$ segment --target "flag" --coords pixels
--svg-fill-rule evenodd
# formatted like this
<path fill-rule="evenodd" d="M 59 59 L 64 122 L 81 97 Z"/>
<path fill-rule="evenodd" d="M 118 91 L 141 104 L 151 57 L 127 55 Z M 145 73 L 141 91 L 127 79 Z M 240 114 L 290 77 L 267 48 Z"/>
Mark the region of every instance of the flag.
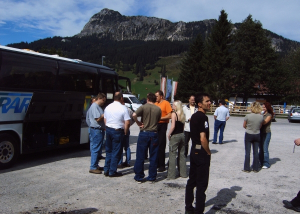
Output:
<path fill-rule="evenodd" d="M 171 95 L 172 91 L 172 80 L 171 79 L 167 79 L 167 88 L 166 95 L 165 99 L 167 100 Z"/>
<path fill-rule="evenodd" d="M 166 92 L 165 94 L 166 91 L 165 89 L 166 87 L 166 79 L 167 78 L 163 77 L 161 79 L 160 91 L 161 90 L 165 96 Z"/>
<path fill-rule="evenodd" d="M 177 87 L 178 82 L 174 81 L 173 80 L 172 89 L 171 102 L 174 102 L 174 96 L 176 95 Z"/>

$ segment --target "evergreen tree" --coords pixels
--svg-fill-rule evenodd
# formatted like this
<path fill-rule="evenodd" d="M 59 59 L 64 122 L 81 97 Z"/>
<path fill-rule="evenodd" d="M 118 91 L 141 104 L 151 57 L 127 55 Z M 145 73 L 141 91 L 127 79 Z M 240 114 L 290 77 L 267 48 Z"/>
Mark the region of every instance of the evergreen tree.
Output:
<path fill-rule="evenodd" d="M 179 75 L 178 82 L 178 88 L 176 96 L 176 99 L 179 99 L 184 102 L 187 102 L 190 96 L 199 92 L 203 91 L 205 84 L 206 84 L 207 72 L 205 72 L 202 62 L 204 48 L 204 44 L 200 33 L 195 40 L 191 45 L 189 50 L 184 57 L 181 63 L 181 71 Z"/>
<path fill-rule="evenodd" d="M 277 56 L 274 50 L 271 46 L 271 41 L 267 37 L 264 30 L 263 31 L 262 24 L 258 21 L 253 21 L 250 14 L 242 23 L 234 36 L 234 44 L 232 54 L 233 59 L 231 64 L 230 77 L 234 94 L 239 94 L 243 96 L 243 102 L 246 102 L 250 95 L 256 94 L 264 91 L 263 89 L 269 75 L 274 72 Z"/>
<path fill-rule="evenodd" d="M 274 88 L 278 91 L 280 95 L 285 95 L 286 99 L 292 103 L 293 104 L 299 104 L 300 102 L 300 86 L 299 82 L 300 76 L 300 48 L 299 48 L 295 51 L 293 51 L 288 54 L 282 61 L 279 72 L 280 72 L 277 76 L 277 78 L 272 76 L 271 77 L 273 81 L 272 81 Z"/>
<path fill-rule="evenodd" d="M 207 85 L 205 89 L 211 95 L 211 99 L 216 100 L 227 98 L 230 94 L 231 90 L 228 76 L 228 72 L 230 67 L 231 59 L 231 54 L 230 54 L 232 43 L 232 26 L 231 21 L 228 21 L 226 11 L 222 10 L 220 15 L 209 36 L 205 42 L 205 49 L 203 62 L 208 73 Z"/>

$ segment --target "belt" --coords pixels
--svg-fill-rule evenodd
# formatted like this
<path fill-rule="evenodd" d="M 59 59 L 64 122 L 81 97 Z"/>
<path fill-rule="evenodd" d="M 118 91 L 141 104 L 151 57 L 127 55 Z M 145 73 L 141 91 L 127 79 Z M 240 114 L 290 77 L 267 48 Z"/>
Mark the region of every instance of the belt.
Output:
<path fill-rule="evenodd" d="M 145 130 L 141 130 L 141 132 L 150 132 L 157 133 L 157 131 L 151 131 Z"/>
<path fill-rule="evenodd" d="M 105 129 L 98 127 L 94 128 L 96 127 L 89 127 L 93 129 L 98 129 L 104 131 Z"/>
<path fill-rule="evenodd" d="M 124 131 L 124 129 L 120 128 L 117 129 L 106 126 L 106 128 L 114 129 L 116 131 Z"/>

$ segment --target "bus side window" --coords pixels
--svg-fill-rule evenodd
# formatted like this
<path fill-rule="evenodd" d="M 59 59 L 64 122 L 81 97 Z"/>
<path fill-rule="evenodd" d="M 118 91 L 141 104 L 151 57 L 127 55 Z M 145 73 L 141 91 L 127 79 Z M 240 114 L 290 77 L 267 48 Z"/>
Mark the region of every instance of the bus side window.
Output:
<path fill-rule="evenodd" d="M 22 89 L 50 89 L 54 89 L 55 81 L 57 70 L 57 66 L 56 61 L 53 60 L 40 58 L 32 56 L 28 56 L 24 54 L 19 54 L 2 51 L 2 63 L 1 67 L 0 76 L 1 87 L 9 88 Z"/>
<path fill-rule="evenodd" d="M 59 62 L 60 67 L 59 72 L 57 88 L 58 90 L 69 91 L 88 92 L 93 93 L 94 91 L 95 85 L 95 81 L 97 77 L 97 70 L 93 68 L 88 67 L 79 65 L 75 65 L 71 63 L 63 62 Z"/>

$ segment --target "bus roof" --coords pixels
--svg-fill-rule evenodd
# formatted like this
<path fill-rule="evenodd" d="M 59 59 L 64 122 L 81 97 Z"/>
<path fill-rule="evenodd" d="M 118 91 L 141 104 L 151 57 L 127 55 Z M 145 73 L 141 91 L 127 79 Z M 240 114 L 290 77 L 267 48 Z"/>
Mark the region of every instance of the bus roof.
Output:
<path fill-rule="evenodd" d="M 103 69 L 107 71 L 111 71 L 116 75 L 118 74 L 112 69 L 108 67 L 102 65 L 86 62 L 76 59 L 72 59 L 64 57 L 59 56 L 57 55 L 53 55 L 45 54 L 37 52 L 27 49 L 21 50 L 23 49 L 14 48 L 0 45 L 0 49 L 16 52 L 21 53 L 43 57 L 50 58 L 57 60 L 60 60 L 75 63 L 92 67 L 100 68 L 101 70 Z"/>

